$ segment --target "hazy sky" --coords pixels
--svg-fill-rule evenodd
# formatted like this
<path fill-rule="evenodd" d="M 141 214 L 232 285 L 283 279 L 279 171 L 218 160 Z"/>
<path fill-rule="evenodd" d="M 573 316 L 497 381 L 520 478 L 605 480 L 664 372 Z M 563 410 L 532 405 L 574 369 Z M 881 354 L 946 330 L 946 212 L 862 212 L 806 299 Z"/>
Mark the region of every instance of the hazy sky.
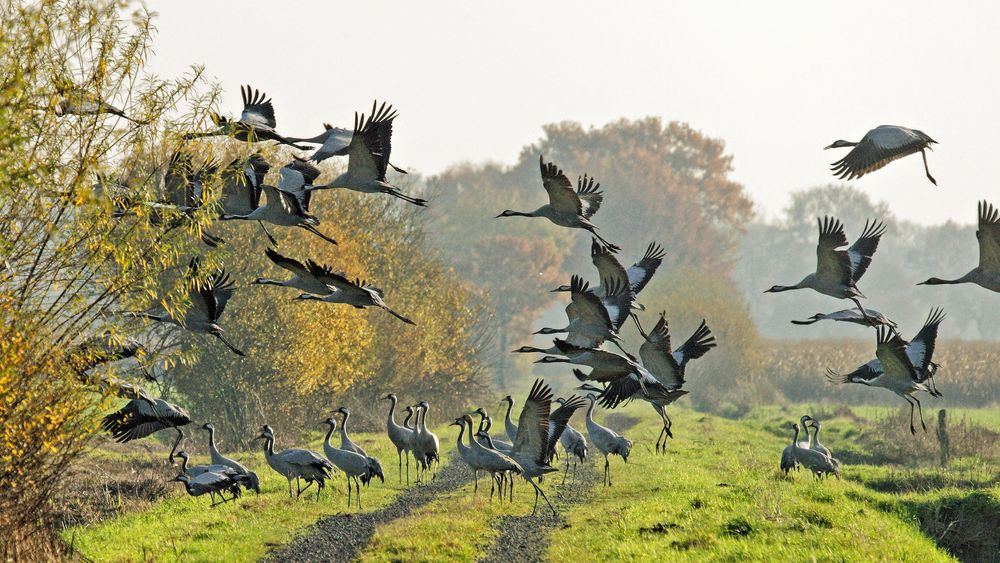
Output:
<path fill-rule="evenodd" d="M 734 159 L 734 178 L 745 185 L 763 211 L 771 217 L 787 204 L 789 191 L 832 181 L 828 166 L 846 151 L 821 149 L 836 139 L 856 140 L 878 124 L 899 124 L 923 130 L 940 143 L 928 156 L 937 189 L 926 180 L 919 155 L 909 157 L 855 183 L 875 198 L 889 200 L 897 215 L 920 222 L 975 221 L 976 200 L 988 198 L 1000 204 L 1000 137 L 994 129 L 1000 121 L 1000 3 L 980 2 L 636 2 L 613 4 L 606 2 L 293 2 L 169 0 L 149 2 L 160 15 L 152 69 L 164 76 L 176 75 L 198 62 L 225 85 L 224 113 L 239 114 L 239 85 L 248 82 L 273 96 L 279 131 L 292 136 L 315 135 L 324 121 L 349 127 L 355 110 L 368 110 L 373 99 L 387 100 L 398 108 L 393 148 L 393 163 L 433 174 L 460 160 L 513 162 L 522 146 L 540 138 L 541 124 L 568 119 L 599 126 L 617 118 L 654 115 L 685 122 L 725 142 Z"/>

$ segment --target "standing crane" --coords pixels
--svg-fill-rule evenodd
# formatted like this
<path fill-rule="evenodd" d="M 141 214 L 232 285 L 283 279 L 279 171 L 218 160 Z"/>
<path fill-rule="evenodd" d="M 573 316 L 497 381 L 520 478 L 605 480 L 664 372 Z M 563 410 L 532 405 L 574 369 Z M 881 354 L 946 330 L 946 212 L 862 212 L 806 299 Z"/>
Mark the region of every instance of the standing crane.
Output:
<path fill-rule="evenodd" d="M 618 252 L 621 248 L 609 242 L 597 233 L 597 228 L 590 220 L 599 209 L 603 200 L 603 193 L 599 191 L 600 183 L 595 184 L 594 179 L 585 176 L 578 178 L 577 189 L 573 190 L 572 183 L 567 175 L 552 163 L 545 163 L 541 155 L 539 161 L 543 186 L 548 195 L 549 202 L 531 212 L 520 212 L 507 209 L 495 217 L 544 217 L 558 226 L 587 230 L 612 251 Z"/>
<path fill-rule="evenodd" d="M 317 486 L 317 501 L 325 484 L 326 479 L 329 479 L 334 468 L 332 463 L 313 451 L 302 449 L 288 449 L 278 452 L 274 452 L 274 435 L 271 426 L 264 425 L 258 438 L 264 440 L 264 452 L 267 463 L 273 470 L 287 478 L 290 498 L 292 496 L 291 485 L 293 477 L 297 482 L 297 491 L 295 495 L 296 499 L 315 482 Z M 308 483 L 304 489 L 298 488 L 298 481 L 300 477 Z"/>
<path fill-rule="evenodd" d="M 976 233 L 979 246 L 979 262 L 978 266 L 959 278 L 950 280 L 933 277 L 917 285 L 936 285 L 973 283 L 994 292 L 1000 292 L 1000 211 L 991 204 L 981 200 L 978 205 L 978 229 Z"/>
<path fill-rule="evenodd" d="M 498 475 L 506 473 L 521 474 L 523 470 L 517 462 L 510 457 L 496 450 L 485 447 L 477 442 L 473 436 L 473 422 L 470 415 L 466 414 L 453 421 L 450 425 L 459 426 L 459 432 L 456 441 L 456 446 L 462 460 L 473 469 L 475 477 L 474 496 L 478 491 L 478 471 L 488 471 L 491 475 L 491 501 L 498 482 Z M 467 425 L 469 430 L 469 441 L 468 446 L 462 441 Z M 498 497 L 501 502 L 505 494 L 501 487 Z"/>
<path fill-rule="evenodd" d="M 809 274 L 798 283 L 792 286 L 775 285 L 764 293 L 773 293 L 808 288 L 829 296 L 853 301 L 870 325 L 875 326 L 875 321 L 868 317 L 858 298 L 864 296 L 856 285 L 866 271 L 878 246 L 881 237 L 885 231 L 885 227 L 880 221 L 866 222 L 865 228 L 860 238 L 846 250 L 840 250 L 849 243 L 840 221 L 831 217 L 825 217 L 819 222 L 819 242 L 817 248 L 817 267 L 815 272 Z"/>
<path fill-rule="evenodd" d="M 632 442 L 612 430 L 597 423 L 593 418 L 593 413 L 597 399 L 596 394 L 590 393 L 586 397 L 590 402 L 586 415 L 586 425 L 590 442 L 601 452 L 605 459 L 604 472 L 604 485 L 611 487 L 612 483 L 609 459 L 609 455 L 620 455 L 626 464 L 632 446 Z"/>
<path fill-rule="evenodd" d="M 390 440 L 397 450 L 399 461 L 399 480 L 402 484 L 403 474 L 403 458 L 406 457 L 406 483 L 409 484 L 409 458 L 414 432 L 405 426 L 400 426 L 395 422 L 394 415 L 397 404 L 397 398 L 394 393 L 390 393 L 381 399 L 390 401 L 390 406 L 387 418 L 387 433 Z"/>
<path fill-rule="evenodd" d="M 341 449 L 356 453 L 366 458 L 373 469 L 372 476 L 377 476 L 384 484 L 384 476 L 381 464 L 376 458 L 369 456 L 362 447 L 354 443 L 347 434 L 347 425 L 350 415 L 350 411 L 345 407 L 341 407 L 336 411 L 343 415 L 343 420 L 340 425 Z M 364 481 L 366 485 L 370 480 L 370 478 Z"/>
<path fill-rule="evenodd" d="M 436 469 L 440 462 L 440 444 L 437 435 L 430 431 L 427 426 L 426 416 L 429 409 L 429 403 L 425 400 L 414 406 L 416 413 L 416 425 L 415 444 L 414 453 L 419 451 L 420 455 L 417 461 L 422 473 L 427 471 L 428 469 L 432 470 L 432 478 L 436 478 Z"/>
<path fill-rule="evenodd" d="M 260 486 L 259 479 L 256 473 L 250 470 L 242 464 L 234 460 L 223 455 L 218 449 L 215 442 L 215 431 L 214 426 L 210 423 L 205 423 L 199 428 L 208 432 L 208 447 L 211 459 L 213 465 L 220 465 L 231 468 L 238 473 L 247 477 L 246 483 L 249 489 L 253 489 L 259 496 L 260 492 Z"/>
<path fill-rule="evenodd" d="M 210 508 L 240 497 L 240 488 L 241 476 L 237 474 L 228 472 L 224 473 L 206 472 L 193 477 L 186 474 L 181 474 L 171 480 L 183 483 L 187 493 L 191 496 L 200 496 L 208 492 L 213 499 Z M 228 492 L 232 495 L 228 500 L 223 492 Z M 222 500 L 217 502 L 214 500 L 217 493 Z"/>
<path fill-rule="evenodd" d="M 511 443 L 515 442 L 518 431 L 518 425 L 512 421 L 511 412 L 513 407 L 514 401 L 511 395 L 507 395 L 501 400 L 501 404 L 506 402 L 507 405 L 504 423 L 505 425 L 505 431 Z"/>
<path fill-rule="evenodd" d="M 799 445 L 799 424 L 791 422 L 790 426 L 794 431 L 793 443 L 791 447 L 794 456 L 795 462 L 804 466 L 813 474 L 814 478 L 819 478 L 828 473 L 834 473 L 839 479 L 839 463 L 835 464 L 831 458 L 817 451 Z M 785 462 L 783 453 L 782 465 Z"/>
<path fill-rule="evenodd" d="M 893 161 L 918 152 L 922 155 L 926 176 L 936 186 L 936 181 L 930 174 L 927 164 L 925 149 L 934 150 L 931 146 L 935 141 L 921 131 L 900 126 L 888 125 L 881 125 L 865 133 L 860 142 L 838 140 L 823 149 L 852 147 L 851 151 L 841 159 L 832 164 L 831 169 L 837 178 L 850 180 L 861 177 L 883 167 Z"/>
<path fill-rule="evenodd" d="M 559 438 L 559 443 L 563 446 L 566 456 L 566 468 L 562 482 L 563 485 L 570 470 L 570 463 L 572 457 L 573 471 L 575 476 L 578 462 L 585 464 L 588 452 L 587 441 L 584 435 L 573 427 L 567 422 L 565 429 Z M 561 406 L 566 404 L 566 398 L 558 398 L 554 400 Z"/>
<path fill-rule="evenodd" d="M 359 479 L 367 484 L 375 474 L 375 467 L 371 464 L 371 459 L 361 454 L 341 448 L 337 448 L 331 445 L 330 439 L 337 426 L 337 421 L 331 417 L 323 420 L 329 427 L 324 439 L 324 452 L 328 460 L 345 474 L 348 487 L 348 507 L 350 507 L 351 499 L 351 484 L 353 478 L 357 499 L 358 509 L 362 509 Z"/>

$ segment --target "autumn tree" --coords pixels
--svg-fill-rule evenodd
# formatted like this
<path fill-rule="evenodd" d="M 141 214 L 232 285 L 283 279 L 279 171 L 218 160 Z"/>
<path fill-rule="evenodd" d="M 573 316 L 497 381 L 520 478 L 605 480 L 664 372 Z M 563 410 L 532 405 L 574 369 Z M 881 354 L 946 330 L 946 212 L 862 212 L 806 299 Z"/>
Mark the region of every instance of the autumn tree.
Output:
<path fill-rule="evenodd" d="M 730 179 L 731 157 L 725 154 L 723 143 L 675 121 L 664 126 L 659 117 L 634 121 L 622 120 L 590 130 L 574 122 L 545 125 L 543 139 L 523 149 L 515 166 L 458 164 L 428 182 L 439 194 L 440 208 L 435 211 L 434 238 L 459 265 L 458 271 L 482 290 L 497 311 L 499 338 L 507 345 L 528 340 L 532 323 L 560 297 L 549 290 L 568 282 L 571 273 L 580 273 L 597 285 L 590 258 L 590 238 L 586 232 L 558 227 L 543 219 L 513 218 L 494 219 L 503 209 L 532 210 L 549 201 L 539 179 L 539 155 L 563 169 L 574 181 L 585 172 L 601 183 L 605 201 L 593 220 L 605 237 L 623 246 L 620 258 L 627 266 L 637 259 L 652 239 L 661 242 L 668 252 L 663 271 L 680 268 L 700 271 L 727 278 L 732 270 L 742 228 L 751 215 L 752 205 L 741 186 Z M 509 370 L 509 355 L 498 358 L 501 373 Z M 658 292 L 656 282 L 646 292 Z"/>
<path fill-rule="evenodd" d="M 319 228 L 340 243 L 335 246 L 304 230 L 270 226 L 281 254 L 305 262 L 308 258 L 382 289 L 389 306 L 417 323 L 409 326 L 376 307 L 362 310 L 348 306 L 295 299 L 300 291 L 251 283 L 257 278 L 284 279 L 290 275 L 270 262 L 263 252 L 270 244 L 253 222 L 225 222 L 213 226 L 211 231 L 226 240 L 223 251 L 225 265 L 239 285 L 223 320 L 227 332 L 248 355 L 244 359 L 203 345 L 193 352 L 194 360 L 167 373 L 165 379 L 198 419 L 213 419 L 221 437 L 235 447 L 246 447 L 261 424 L 271 424 L 285 434 L 311 429 L 341 402 L 357 406 L 357 423 L 364 425 L 367 414 L 385 407 L 376 400 L 390 390 L 402 395 L 440 401 L 466 401 L 483 389 L 481 356 L 490 350 L 489 313 L 471 294 L 469 284 L 458 276 L 439 251 L 426 241 L 425 211 L 390 198 L 331 189 L 313 194 L 309 210 L 323 221 Z M 260 148 L 273 167 L 265 182 L 276 184 L 279 168 L 293 159 L 288 151 Z M 343 163 L 324 162 L 319 184 L 338 174 Z M 408 182 L 404 177 L 394 180 L 412 192 Z"/>
<path fill-rule="evenodd" d="M 0 177 L 0 435 L 0 557 L 11 559 L 55 557 L 48 519 L 50 500 L 58 491 L 66 468 L 89 442 L 117 379 L 129 375 L 109 366 L 87 369 L 91 360 L 79 345 L 106 332 L 114 339 L 140 333 L 140 328 L 117 312 L 150 307 L 159 299 L 177 302 L 182 311 L 187 287 L 179 280 L 163 286 L 161 273 L 176 267 L 181 257 L 198 244 L 196 234 L 207 221 L 205 214 L 163 214 L 156 221 L 131 203 L 156 200 L 172 130 L 185 127 L 181 100 L 199 101 L 199 70 L 179 80 L 166 81 L 143 74 L 150 47 L 150 15 L 142 10 L 123 20 L 120 4 L 69 1 L 28 3 L 0 1 Z M 114 190 L 99 178 L 114 178 Z"/>

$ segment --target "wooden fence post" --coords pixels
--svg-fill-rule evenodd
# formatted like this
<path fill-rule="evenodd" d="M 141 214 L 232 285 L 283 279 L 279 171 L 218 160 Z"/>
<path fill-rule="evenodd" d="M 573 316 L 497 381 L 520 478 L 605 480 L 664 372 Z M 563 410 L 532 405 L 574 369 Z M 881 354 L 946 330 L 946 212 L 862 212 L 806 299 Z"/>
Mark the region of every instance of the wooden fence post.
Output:
<path fill-rule="evenodd" d="M 946 409 L 940 409 L 938 412 L 938 425 L 936 430 L 940 449 L 940 464 L 943 468 L 947 466 L 950 456 L 950 440 L 948 434 L 946 422 Z"/>

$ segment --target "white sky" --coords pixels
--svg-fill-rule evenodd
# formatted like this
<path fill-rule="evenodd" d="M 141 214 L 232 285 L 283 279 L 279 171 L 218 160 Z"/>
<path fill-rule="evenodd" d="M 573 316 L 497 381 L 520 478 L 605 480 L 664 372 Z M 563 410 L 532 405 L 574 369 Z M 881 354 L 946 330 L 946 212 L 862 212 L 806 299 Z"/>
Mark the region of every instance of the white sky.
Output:
<path fill-rule="evenodd" d="M 734 159 L 734 179 L 743 183 L 768 217 L 787 205 L 789 191 L 832 181 L 827 167 L 846 150 L 820 150 L 836 139 L 856 140 L 878 124 L 899 124 L 923 130 L 940 143 L 927 157 L 939 188 L 926 181 L 919 155 L 911 156 L 857 182 L 877 200 L 887 199 L 898 216 L 921 222 L 975 222 L 975 201 L 988 197 L 998 203 L 1000 138 L 995 129 L 1000 121 L 1000 4 L 987 2 L 896 1 L 776 2 L 412 2 L 297 2 L 160 0 L 148 2 L 160 15 L 152 70 L 167 77 L 182 73 L 191 63 L 201 63 L 226 86 L 223 111 L 240 113 L 239 85 L 248 82 L 273 96 L 279 132 L 293 136 L 315 136 L 324 120 L 349 127 L 355 110 L 369 110 L 373 99 L 387 100 L 399 110 L 393 145 L 393 163 L 433 174 L 460 160 L 513 162 L 522 146 L 540 138 L 541 124 L 568 119 L 598 126 L 620 117 L 637 118 L 649 115 L 687 122 L 709 135 L 724 139 Z"/>

